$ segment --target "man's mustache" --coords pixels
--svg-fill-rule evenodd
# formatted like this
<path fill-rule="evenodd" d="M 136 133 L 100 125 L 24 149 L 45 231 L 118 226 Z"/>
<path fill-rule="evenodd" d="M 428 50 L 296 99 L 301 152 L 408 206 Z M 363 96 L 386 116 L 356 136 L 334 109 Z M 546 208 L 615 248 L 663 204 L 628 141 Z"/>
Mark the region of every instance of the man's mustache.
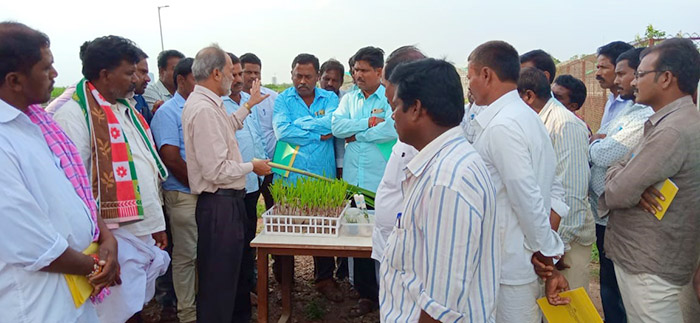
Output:
<path fill-rule="evenodd" d="M 598 75 L 595 76 L 596 80 L 600 81 L 604 81 L 604 78 L 602 76 Z"/>

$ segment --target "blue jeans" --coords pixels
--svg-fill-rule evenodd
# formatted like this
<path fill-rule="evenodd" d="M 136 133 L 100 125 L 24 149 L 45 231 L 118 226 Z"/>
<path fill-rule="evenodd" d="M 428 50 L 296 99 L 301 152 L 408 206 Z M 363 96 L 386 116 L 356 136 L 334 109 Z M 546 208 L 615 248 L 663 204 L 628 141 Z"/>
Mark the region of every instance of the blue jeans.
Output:
<path fill-rule="evenodd" d="M 627 319 L 625 310 L 617 282 L 613 263 L 610 259 L 606 257 L 604 249 L 604 239 L 606 227 L 596 223 L 596 244 L 599 252 L 600 272 L 600 290 L 603 309 L 606 323 L 626 323 Z"/>

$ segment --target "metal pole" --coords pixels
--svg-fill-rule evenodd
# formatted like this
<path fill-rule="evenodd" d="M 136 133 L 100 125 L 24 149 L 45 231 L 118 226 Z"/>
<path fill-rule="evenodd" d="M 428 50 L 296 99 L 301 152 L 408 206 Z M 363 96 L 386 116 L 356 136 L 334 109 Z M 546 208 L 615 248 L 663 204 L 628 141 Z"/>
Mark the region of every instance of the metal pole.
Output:
<path fill-rule="evenodd" d="M 170 6 L 168 5 L 164 5 L 166 6 L 158 6 L 158 15 L 160 34 L 161 46 L 161 50 L 164 51 L 163 33 L 162 28 L 161 17 L 161 13 L 160 15 L 161 8 L 166 8 Z"/>

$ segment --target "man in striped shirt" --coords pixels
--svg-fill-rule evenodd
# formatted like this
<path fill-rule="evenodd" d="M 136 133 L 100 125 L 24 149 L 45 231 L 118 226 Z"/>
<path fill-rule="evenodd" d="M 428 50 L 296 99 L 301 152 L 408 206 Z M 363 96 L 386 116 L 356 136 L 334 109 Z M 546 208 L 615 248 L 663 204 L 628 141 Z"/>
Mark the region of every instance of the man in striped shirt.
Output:
<path fill-rule="evenodd" d="M 464 115 L 463 92 L 458 73 L 452 65 L 442 60 L 423 59 L 400 66 L 391 74 L 390 81 L 397 89 L 392 101 L 396 129 L 401 141 L 416 148 L 419 152 L 405 168 L 407 177 L 403 184 L 405 194 L 403 212 L 397 214 L 396 225 L 389 237 L 381 267 L 380 320 L 388 322 L 468 322 L 494 322 L 500 273 L 500 249 L 499 224 L 495 216 L 496 191 L 483 160 L 465 138 L 459 125 Z"/>
<path fill-rule="evenodd" d="M 582 287 L 587 291 L 589 287 L 589 274 L 588 265 L 590 261 L 591 247 L 596 238 L 594 221 L 587 198 L 590 170 L 588 164 L 588 133 L 585 123 L 568 110 L 559 102 L 552 97 L 549 81 L 545 73 L 534 67 L 526 67 L 521 70 L 520 77 L 518 81 L 518 91 L 524 102 L 538 114 L 548 132 L 555 153 L 556 163 L 555 175 L 561 178 L 565 194 L 565 200 L 570 209 L 567 216 L 562 218 L 558 231 L 565 245 L 565 254 L 557 265 L 569 282 L 571 289 Z"/>

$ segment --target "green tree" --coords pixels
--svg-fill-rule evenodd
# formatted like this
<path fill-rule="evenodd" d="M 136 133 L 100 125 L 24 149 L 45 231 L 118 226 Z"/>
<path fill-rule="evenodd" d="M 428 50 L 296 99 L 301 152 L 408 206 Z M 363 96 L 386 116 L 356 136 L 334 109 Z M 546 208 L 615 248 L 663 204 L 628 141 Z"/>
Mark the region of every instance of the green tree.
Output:
<path fill-rule="evenodd" d="M 639 47 L 648 47 L 653 41 L 658 42 L 658 40 L 665 39 L 667 34 L 665 31 L 658 30 L 654 28 L 652 24 L 648 24 L 644 33 L 644 37 L 640 36 L 639 34 L 635 35 L 635 44 Z"/>

